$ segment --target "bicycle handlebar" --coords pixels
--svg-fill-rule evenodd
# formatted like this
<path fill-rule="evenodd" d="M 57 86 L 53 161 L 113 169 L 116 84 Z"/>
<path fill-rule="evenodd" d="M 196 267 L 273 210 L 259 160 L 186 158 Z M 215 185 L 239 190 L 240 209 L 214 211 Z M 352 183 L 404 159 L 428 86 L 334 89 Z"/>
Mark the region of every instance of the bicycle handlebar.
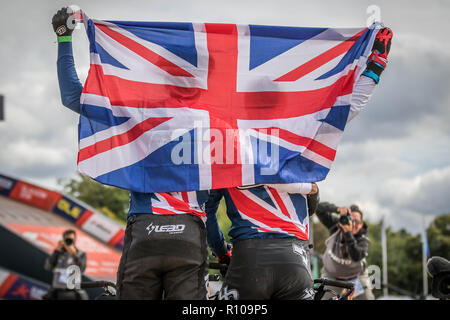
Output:
<path fill-rule="evenodd" d="M 229 265 L 219 263 L 217 262 L 209 262 L 208 264 L 210 269 L 225 270 L 227 270 L 228 266 Z"/>
<path fill-rule="evenodd" d="M 110 287 L 116 288 L 116 286 L 114 283 L 107 281 L 94 281 L 92 282 L 82 282 L 80 285 L 80 287 L 84 289 L 89 288 L 104 288 L 109 286 Z"/>
<path fill-rule="evenodd" d="M 320 278 L 322 279 L 315 279 L 313 284 L 320 283 L 327 286 L 333 286 L 348 289 L 353 290 L 354 288 L 354 284 L 350 282 L 341 281 L 337 280 L 324 279 Z"/>
<path fill-rule="evenodd" d="M 315 284 L 319 283 L 324 285 L 325 286 L 333 286 L 351 290 L 353 290 L 355 286 L 352 282 L 349 282 L 337 280 L 333 280 L 321 278 L 314 280 L 314 284 Z M 209 262 L 209 268 L 212 269 L 223 270 L 227 270 L 228 266 L 229 265 L 219 263 L 217 262 Z"/>
<path fill-rule="evenodd" d="M 115 283 L 107 281 L 93 281 L 91 282 L 82 282 L 79 286 L 83 289 L 94 288 L 101 288 L 112 287 L 116 290 L 116 286 Z M 227 270 L 228 266 L 229 265 L 219 263 L 217 262 L 209 262 L 209 268 L 212 269 L 223 270 Z"/>

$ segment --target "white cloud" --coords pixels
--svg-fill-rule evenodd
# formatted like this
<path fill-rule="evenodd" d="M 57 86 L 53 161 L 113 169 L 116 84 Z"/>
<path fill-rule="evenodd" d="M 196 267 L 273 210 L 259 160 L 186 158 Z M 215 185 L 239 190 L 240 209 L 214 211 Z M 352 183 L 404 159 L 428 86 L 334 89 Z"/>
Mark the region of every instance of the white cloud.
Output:
<path fill-rule="evenodd" d="M 431 140 L 419 140 L 421 157 L 416 158 L 405 158 L 405 146 L 412 145 L 418 140 L 413 137 L 396 140 L 386 140 L 370 141 L 353 144 L 344 144 L 339 150 L 335 164 L 326 180 L 319 183 L 322 200 L 332 202 L 339 206 L 343 205 L 358 204 L 365 214 L 366 218 L 373 222 L 379 221 L 385 215 L 387 223 L 394 227 L 394 229 L 405 228 L 411 231 L 419 232 L 424 219 L 428 223 L 433 216 L 450 212 L 450 199 L 447 194 L 450 187 L 450 179 L 449 152 L 445 149 L 446 155 L 440 159 L 433 159 L 434 168 L 425 162 L 435 154 L 440 154 L 439 150 L 433 150 L 435 146 Z M 340 154 L 346 155 L 340 158 Z"/>
<path fill-rule="evenodd" d="M 450 200 L 448 196 L 448 190 L 450 190 L 450 166 L 431 170 L 427 172 L 408 179 L 395 177 L 386 182 L 384 188 L 378 188 L 377 199 L 383 204 L 397 208 L 404 208 L 419 213 L 430 215 L 438 213 L 450 213 Z"/>

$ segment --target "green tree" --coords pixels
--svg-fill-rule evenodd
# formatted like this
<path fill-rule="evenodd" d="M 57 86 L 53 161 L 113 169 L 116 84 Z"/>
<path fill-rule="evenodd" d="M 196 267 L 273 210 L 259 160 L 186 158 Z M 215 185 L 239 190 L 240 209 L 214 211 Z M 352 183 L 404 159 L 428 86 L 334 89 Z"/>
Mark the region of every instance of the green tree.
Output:
<path fill-rule="evenodd" d="M 368 265 L 376 265 L 382 267 L 382 256 L 381 233 L 381 227 L 382 229 L 381 221 L 377 223 L 373 223 L 366 221 L 368 228 L 368 237 L 370 241 L 369 251 L 368 252 L 368 256 L 366 259 Z"/>
<path fill-rule="evenodd" d="M 228 217 L 226 211 L 226 206 L 225 201 L 226 200 L 222 199 L 219 206 L 217 213 L 217 218 L 219 226 L 223 233 L 226 241 L 230 242 L 229 230 L 231 226 L 231 222 Z"/>
<path fill-rule="evenodd" d="M 325 251 L 326 247 L 325 245 L 325 241 L 329 236 L 329 232 L 327 228 L 317 219 L 313 217 L 311 220 L 312 224 L 313 244 L 313 250 L 315 254 L 322 255 Z"/>
<path fill-rule="evenodd" d="M 229 230 L 231 226 L 231 222 L 228 217 L 226 213 L 226 206 L 225 201 L 226 200 L 222 199 L 219 205 L 216 215 L 218 221 L 219 227 L 223 234 L 225 239 L 229 244 L 230 242 Z M 216 261 L 216 258 L 212 255 L 212 251 L 208 246 L 209 254 L 209 260 L 212 261 Z M 211 274 L 219 274 L 219 271 L 217 270 L 210 269 L 209 272 Z"/>
<path fill-rule="evenodd" d="M 389 227 L 386 231 L 387 242 L 388 278 L 390 283 L 396 286 L 419 295 L 422 289 L 422 245 L 420 235 L 412 235 L 403 229 L 402 229 L 394 233 Z"/>
<path fill-rule="evenodd" d="M 440 256 L 450 260 L 450 213 L 449 213 L 438 216 L 431 223 L 427 230 L 428 241 L 429 245 L 430 251 L 431 256 Z"/>
<path fill-rule="evenodd" d="M 78 176 L 66 183 L 60 182 L 63 186 L 64 192 L 65 192 L 84 202 L 113 219 L 123 224 L 126 223 L 126 219 L 129 203 L 129 191 L 114 187 L 106 186 L 80 174 Z"/>

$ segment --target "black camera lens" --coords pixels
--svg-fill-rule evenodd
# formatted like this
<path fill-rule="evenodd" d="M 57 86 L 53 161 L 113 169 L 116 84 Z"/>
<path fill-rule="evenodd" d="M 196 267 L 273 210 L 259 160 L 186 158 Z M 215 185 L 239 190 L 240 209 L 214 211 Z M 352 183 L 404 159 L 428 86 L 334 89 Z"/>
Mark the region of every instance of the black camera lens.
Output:
<path fill-rule="evenodd" d="M 67 246 L 68 244 L 69 246 L 73 244 L 73 239 L 69 238 L 65 238 L 64 240 Z"/>
<path fill-rule="evenodd" d="M 349 225 L 352 220 L 352 219 L 351 215 L 348 214 L 344 216 L 340 216 L 339 221 L 340 224 L 345 225 Z"/>

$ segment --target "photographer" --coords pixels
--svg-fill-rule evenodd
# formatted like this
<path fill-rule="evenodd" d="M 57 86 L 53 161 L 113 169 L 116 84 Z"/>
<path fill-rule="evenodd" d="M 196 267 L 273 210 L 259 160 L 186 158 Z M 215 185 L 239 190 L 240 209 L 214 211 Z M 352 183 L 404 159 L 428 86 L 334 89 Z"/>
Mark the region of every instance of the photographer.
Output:
<path fill-rule="evenodd" d="M 326 242 L 326 250 L 323 256 L 323 263 L 322 278 L 350 281 L 354 281 L 359 280 L 364 290 L 364 294 L 356 298 L 361 299 L 373 300 L 374 297 L 370 287 L 369 279 L 366 267 L 365 257 L 367 256 L 370 243 L 367 234 L 367 226 L 363 220 L 363 215 L 361 210 L 355 205 L 349 207 L 338 207 L 332 204 L 324 202 L 319 204 L 316 214 L 320 221 L 329 229 L 330 235 Z"/>
<path fill-rule="evenodd" d="M 62 240 L 59 241 L 57 247 L 53 252 L 51 256 L 47 258 L 44 268 L 53 272 L 53 279 L 51 287 L 46 295 L 46 299 L 53 300 L 87 300 L 88 298 L 86 293 L 84 290 L 68 289 L 67 286 L 69 274 L 67 268 L 72 265 L 76 265 L 80 268 L 80 272 L 83 273 L 86 267 L 86 253 L 76 248 L 76 231 L 69 229 L 62 233 Z"/>

